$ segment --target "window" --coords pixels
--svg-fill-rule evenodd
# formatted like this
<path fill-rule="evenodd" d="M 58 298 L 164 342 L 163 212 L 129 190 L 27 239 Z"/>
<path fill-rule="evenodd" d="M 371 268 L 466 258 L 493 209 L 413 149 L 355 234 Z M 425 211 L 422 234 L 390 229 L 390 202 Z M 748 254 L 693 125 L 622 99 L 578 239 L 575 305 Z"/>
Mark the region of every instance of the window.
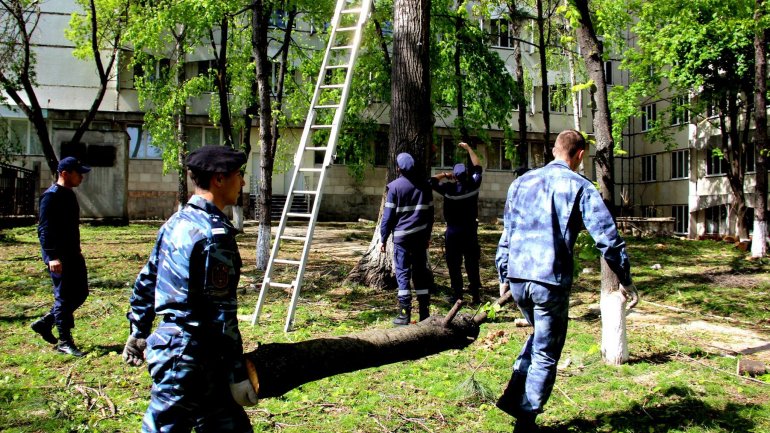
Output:
<path fill-rule="evenodd" d="M 490 22 L 491 33 L 490 34 L 490 41 L 492 46 L 499 47 L 511 47 L 511 26 L 509 20 L 499 19 L 492 19 Z"/>
<path fill-rule="evenodd" d="M 487 147 L 487 169 L 496 170 L 510 170 L 512 166 L 511 161 L 507 159 L 505 153 L 506 147 L 504 142 L 500 139 L 492 139 Z"/>
<path fill-rule="evenodd" d="M 202 146 L 209 145 L 222 145 L 221 129 L 215 127 L 199 126 L 186 126 L 185 131 L 187 138 L 188 150 L 192 151 Z"/>
<path fill-rule="evenodd" d="M 729 165 L 726 159 L 719 154 L 714 153 L 710 149 L 706 157 L 707 166 L 706 175 L 719 175 L 727 173 L 729 169 Z"/>
<path fill-rule="evenodd" d="M 133 70 L 134 82 L 134 88 L 136 85 L 136 78 L 145 76 L 148 72 L 150 81 L 155 81 L 165 77 L 168 73 L 171 64 L 169 59 L 160 59 L 158 60 L 151 60 L 151 62 L 147 64 L 140 63 L 134 64 Z"/>
<path fill-rule="evenodd" d="M 375 148 L 374 157 L 375 158 L 374 163 L 375 166 L 386 166 L 388 159 L 389 141 L 389 137 L 387 132 L 378 132 L 376 135 L 374 144 Z"/>
<path fill-rule="evenodd" d="M 672 167 L 671 176 L 672 179 L 681 179 L 689 177 L 689 150 L 680 150 L 678 151 L 673 151 L 671 154 Z"/>
<path fill-rule="evenodd" d="M 149 131 L 143 130 L 142 126 L 127 126 L 127 133 L 129 136 L 130 159 L 161 159 L 162 154 L 161 149 L 152 145 L 152 140 Z"/>
<path fill-rule="evenodd" d="M 288 23 L 288 15 L 286 11 L 281 9 L 275 9 L 272 13 L 269 23 L 269 27 L 285 29 Z"/>
<path fill-rule="evenodd" d="M 742 166 L 745 172 L 756 172 L 756 152 L 755 143 L 751 142 L 747 143 L 742 154 L 741 158 Z"/>
<path fill-rule="evenodd" d="M 42 145 L 35 129 L 29 121 L 25 119 L 8 119 L 4 121 L 0 118 L 0 134 L 2 134 L 2 138 L 0 138 L 0 143 L 6 142 L 11 153 L 17 153 L 23 155 L 43 155 Z"/>
<path fill-rule="evenodd" d="M 689 103 L 687 95 L 674 98 L 672 101 L 671 114 L 671 122 L 672 126 L 679 125 L 683 125 L 689 122 L 690 119 L 688 107 Z"/>
<path fill-rule="evenodd" d="M 613 72 L 612 61 L 607 61 L 604 63 L 605 71 L 605 81 L 607 85 L 613 85 L 614 83 L 613 76 Z"/>
<path fill-rule="evenodd" d="M 431 150 L 431 167 L 452 167 L 455 163 L 455 154 L 457 146 L 454 143 L 454 139 L 450 138 L 443 138 L 438 143 L 434 143 L 433 147 Z"/>
<path fill-rule="evenodd" d="M 651 130 L 656 119 L 656 104 L 652 103 L 654 104 L 649 104 L 642 107 L 642 114 L 641 123 L 642 131 L 646 131 Z"/>
<path fill-rule="evenodd" d="M 705 209 L 706 219 L 705 226 L 705 234 L 720 234 L 720 228 L 727 229 L 727 205 L 719 205 Z"/>
<path fill-rule="evenodd" d="M 656 181 L 656 155 L 646 155 L 641 157 L 641 181 L 645 182 Z"/>
<path fill-rule="evenodd" d="M 689 205 L 673 205 L 672 208 L 672 215 L 675 220 L 674 232 L 678 234 L 687 234 L 689 231 Z"/>
<path fill-rule="evenodd" d="M 568 110 L 567 105 L 570 97 L 568 85 L 564 84 L 554 85 L 549 86 L 550 111 L 553 112 L 563 113 L 567 113 Z"/>

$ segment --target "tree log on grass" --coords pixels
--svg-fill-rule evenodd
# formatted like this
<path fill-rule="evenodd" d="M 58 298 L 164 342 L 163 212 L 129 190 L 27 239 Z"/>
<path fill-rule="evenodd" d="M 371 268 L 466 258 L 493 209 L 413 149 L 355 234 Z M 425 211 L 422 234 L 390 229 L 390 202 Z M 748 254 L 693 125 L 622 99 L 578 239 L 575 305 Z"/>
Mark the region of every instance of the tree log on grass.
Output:
<path fill-rule="evenodd" d="M 345 336 L 314 339 L 295 343 L 273 343 L 261 345 L 253 351 L 245 354 L 251 382 L 260 398 L 278 397 L 303 384 L 339 374 L 410 360 L 418 359 L 452 349 L 463 349 L 475 341 L 480 331 L 480 325 L 486 321 L 488 312 L 484 311 L 474 316 L 457 313 L 463 302 L 458 301 L 446 317 L 433 316 L 415 325 L 403 327 L 368 331 Z M 501 306 L 511 301 L 512 296 L 508 293 L 495 302 Z"/>

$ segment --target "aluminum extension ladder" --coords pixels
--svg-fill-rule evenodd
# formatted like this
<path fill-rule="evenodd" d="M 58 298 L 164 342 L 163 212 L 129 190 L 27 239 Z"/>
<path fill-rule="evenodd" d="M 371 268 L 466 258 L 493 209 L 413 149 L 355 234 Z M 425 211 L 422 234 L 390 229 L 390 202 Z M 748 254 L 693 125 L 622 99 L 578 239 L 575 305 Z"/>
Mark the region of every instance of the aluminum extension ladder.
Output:
<path fill-rule="evenodd" d="M 303 133 L 294 160 L 294 167 L 288 193 L 269 259 L 251 325 L 257 324 L 268 289 L 273 287 L 291 290 L 291 299 L 284 329 L 285 333 L 291 329 L 300 292 L 304 270 L 307 261 L 320 204 L 325 177 L 334 157 L 338 135 L 344 116 L 351 85 L 353 68 L 361 43 L 363 27 L 369 15 L 372 0 L 338 0 L 331 24 L 331 32 L 311 102 Z M 291 212 L 294 196 L 304 195 L 312 199 L 312 210 L 308 213 Z M 302 235 L 285 235 L 288 218 L 298 219 L 307 223 L 301 226 Z M 281 252 L 281 245 L 287 240 L 287 247 L 301 247 L 301 253 Z M 317 177 L 315 189 L 304 187 L 305 177 Z M 319 168 L 315 163 L 319 154 L 323 154 L 323 162 Z"/>

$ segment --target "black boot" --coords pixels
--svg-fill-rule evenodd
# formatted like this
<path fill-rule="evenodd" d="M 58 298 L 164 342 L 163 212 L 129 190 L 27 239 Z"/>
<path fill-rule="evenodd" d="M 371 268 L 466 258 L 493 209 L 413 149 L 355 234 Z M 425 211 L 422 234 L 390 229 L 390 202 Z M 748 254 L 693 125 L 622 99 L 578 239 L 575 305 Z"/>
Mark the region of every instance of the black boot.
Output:
<path fill-rule="evenodd" d="M 480 296 L 479 289 L 478 287 L 474 288 L 469 288 L 469 291 L 471 295 L 472 299 L 472 305 L 478 306 L 481 302 Z"/>
<path fill-rule="evenodd" d="M 537 433 L 539 430 L 536 421 L 537 413 L 528 412 L 527 413 L 523 413 L 518 416 L 512 433 Z"/>
<path fill-rule="evenodd" d="M 520 403 L 522 396 L 524 393 L 526 376 L 525 376 L 514 371 L 502 394 L 496 403 L 497 407 L 504 412 L 514 417 L 519 417 L 521 414 Z"/>
<path fill-rule="evenodd" d="M 55 347 L 58 352 L 65 354 L 71 355 L 77 357 L 81 357 L 85 355 L 85 353 L 79 350 L 79 349 L 75 344 L 72 337 L 69 329 L 65 329 L 61 327 L 57 327 L 59 332 L 59 341 Z"/>
<path fill-rule="evenodd" d="M 430 295 L 418 295 L 419 313 L 419 321 L 422 322 L 430 317 Z"/>
<path fill-rule="evenodd" d="M 55 318 L 52 314 L 49 313 L 44 316 L 31 324 L 31 329 L 38 334 L 47 342 L 51 344 L 56 344 L 58 340 L 52 333 L 52 329 L 54 324 Z"/>
<path fill-rule="evenodd" d="M 411 318 L 411 306 L 399 305 L 399 314 L 393 320 L 393 324 L 397 326 L 402 326 L 409 325 Z"/>

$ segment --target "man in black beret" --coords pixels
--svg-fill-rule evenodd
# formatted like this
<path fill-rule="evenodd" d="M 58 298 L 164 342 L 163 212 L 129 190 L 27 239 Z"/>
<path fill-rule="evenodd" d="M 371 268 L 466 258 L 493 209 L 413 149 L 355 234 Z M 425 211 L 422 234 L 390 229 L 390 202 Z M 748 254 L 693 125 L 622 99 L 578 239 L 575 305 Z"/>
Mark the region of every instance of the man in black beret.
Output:
<path fill-rule="evenodd" d="M 241 188 L 245 183 L 241 169 L 248 159 L 245 154 L 225 146 L 205 146 L 192 152 L 186 160 L 189 176 L 195 184 L 195 192 L 186 205 L 169 219 L 161 228 L 148 262 L 136 279 L 128 313 L 131 331 L 122 356 L 129 365 L 140 365 L 146 358 L 153 381 L 150 404 L 143 420 L 142 432 L 192 431 L 252 432 L 250 422 L 242 406 L 257 404 L 257 395 L 247 376 L 241 338 L 237 322 L 237 288 L 242 264 L 235 238 L 237 231 L 222 211 L 225 206 L 235 204 Z M 162 317 L 159 325 L 151 335 L 151 329 L 156 316 Z"/>

